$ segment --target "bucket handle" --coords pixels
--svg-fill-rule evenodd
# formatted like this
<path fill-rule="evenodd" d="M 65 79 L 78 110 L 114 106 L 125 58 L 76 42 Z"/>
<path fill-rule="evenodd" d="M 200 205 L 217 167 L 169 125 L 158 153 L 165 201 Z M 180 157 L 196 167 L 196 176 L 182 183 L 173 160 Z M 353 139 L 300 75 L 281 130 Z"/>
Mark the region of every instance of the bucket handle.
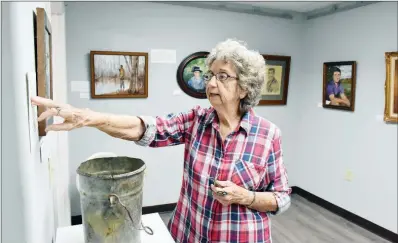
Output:
<path fill-rule="evenodd" d="M 134 225 L 134 222 L 128 209 L 121 201 L 119 197 L 115 194 L 110 194 L 109 197 L 109 199 L 111 207 L 115 206 L 117 202 L 120 203 L 127 212 L 128 215 L 133 225 Z M 143 230 L 149 235 L 153 235 L 153 231 L 150 227 L 146 226 L 143 225 L 142 220 L 141 222 L 141 226 L 142 228 L 135 230 Z M 134 226 L 133 227 L 134 229 Z"/>

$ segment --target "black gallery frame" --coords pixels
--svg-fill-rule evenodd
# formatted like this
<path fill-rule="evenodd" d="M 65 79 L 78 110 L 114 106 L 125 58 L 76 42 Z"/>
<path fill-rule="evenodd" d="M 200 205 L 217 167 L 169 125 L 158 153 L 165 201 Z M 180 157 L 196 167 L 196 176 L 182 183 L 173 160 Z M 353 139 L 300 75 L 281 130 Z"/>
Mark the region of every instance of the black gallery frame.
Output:
<path fill-rule="evenodd" d="M 204 59 L 208 56 L 209 52 L 203 51 L 199 51 L 201 52 L 196 52 L 191 54 L 182 60 L 177 70 L 177 82 L 182 90 L 184 92 L 188 95 L 194 98 L 201 99 L 206 99 L 207 97 L 205 92 L 198 92 L 193 89 L 189 87 L 186 80 L 184 80 L 184 71 L 187 66 L 193 61 L 197 59 Z"/>

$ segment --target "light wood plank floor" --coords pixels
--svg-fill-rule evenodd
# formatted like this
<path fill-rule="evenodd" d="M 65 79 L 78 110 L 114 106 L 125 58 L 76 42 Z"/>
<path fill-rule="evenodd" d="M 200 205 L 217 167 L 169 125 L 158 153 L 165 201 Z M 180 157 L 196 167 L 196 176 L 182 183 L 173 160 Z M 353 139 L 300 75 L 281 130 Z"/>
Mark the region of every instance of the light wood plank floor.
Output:
<path fill-rule="evenodd" d="M 310 202 L 303 198 L 293 193 L 292 198 L 292 204 L 288 211 L 280 215 L 272 217 L 272 234 L 274 243 L 392 243 L 346 220 L 315 204 Z M 167 225 L 171 212 L 166 213 L 159 214 Z"/>

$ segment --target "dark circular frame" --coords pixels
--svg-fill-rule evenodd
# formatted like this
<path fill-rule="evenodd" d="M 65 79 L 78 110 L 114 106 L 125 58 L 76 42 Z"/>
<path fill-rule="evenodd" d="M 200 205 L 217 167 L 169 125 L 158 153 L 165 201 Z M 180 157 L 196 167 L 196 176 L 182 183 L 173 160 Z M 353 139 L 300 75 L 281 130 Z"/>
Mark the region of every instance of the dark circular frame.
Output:
<path fill-rule="evenodd" d="M 208 56 L 209 52 L 202 51 L 200 52 L 195 52 L 183 59 L 179 66 L 177 70 L 177 81 L 179 85 L 180 88 L 188 95 L 195 98 L 202 99 L 206 99 L 207 97 L 205 93 L 196 92 L 189 87 L 188 86 L 184 80 L 183 77 L 184 70 L 187 64 L 193 60 L 197 58 L 205 58 Z"/>

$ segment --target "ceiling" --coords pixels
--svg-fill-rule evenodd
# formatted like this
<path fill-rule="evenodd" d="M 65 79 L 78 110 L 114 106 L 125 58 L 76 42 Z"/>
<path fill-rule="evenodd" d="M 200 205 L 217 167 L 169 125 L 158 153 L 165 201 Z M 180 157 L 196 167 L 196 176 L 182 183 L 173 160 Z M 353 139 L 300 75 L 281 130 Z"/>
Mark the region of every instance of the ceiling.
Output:
<path fill-rule="evenodd" d="M 200 8 L 215 10 L 235 12 L 250 14 L 288 19 L 293 19 L 302 16 L 307 20 L 335 13 L 345 11 L 375 3 L 377 2 L 366 1 L 324 2 L 305 2 L 283 1 L 230 1 L 226 0 L 212 1 L 204 1 L 204 2 L 188 0 L 181 0 L 179 1 L 161 1 L 157 3 L 161 3 Z"/>
<path fill-rule="evenodd" d="M 232 2 L 238 4 L 249 5 L 258 7 L 275 9 L 282 10 L 292 11 L 304 13 L 334 5 L 335 4 L 340 2 L 295 2 L 281 1 L 277 2 L 267 1 L 247 1 L 243 2 Z"/>

